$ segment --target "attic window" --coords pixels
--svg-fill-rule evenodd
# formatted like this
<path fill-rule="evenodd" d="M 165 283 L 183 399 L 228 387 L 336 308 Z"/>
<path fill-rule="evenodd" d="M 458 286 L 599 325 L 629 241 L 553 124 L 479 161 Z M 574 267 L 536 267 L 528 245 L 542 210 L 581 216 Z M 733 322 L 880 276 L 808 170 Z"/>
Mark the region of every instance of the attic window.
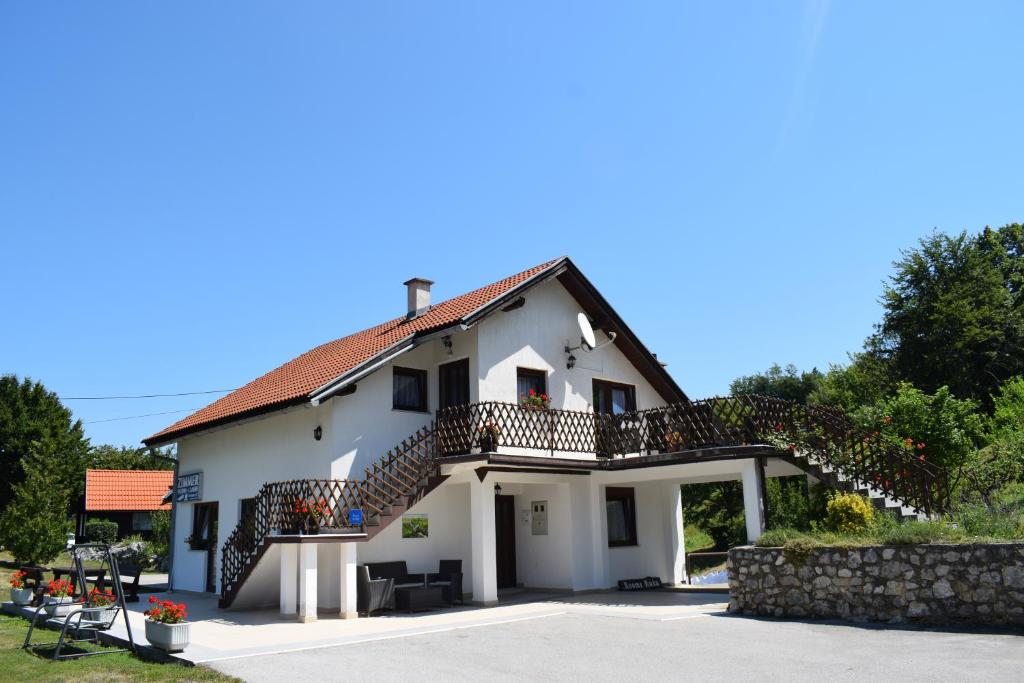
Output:
<path fill-rule="evenodd" d="M 427 372 L 423 370 L 398 367 L 393 367 L 393 408 L 397 410 L 403 410 L 423 412 L 427 412 Z"/>

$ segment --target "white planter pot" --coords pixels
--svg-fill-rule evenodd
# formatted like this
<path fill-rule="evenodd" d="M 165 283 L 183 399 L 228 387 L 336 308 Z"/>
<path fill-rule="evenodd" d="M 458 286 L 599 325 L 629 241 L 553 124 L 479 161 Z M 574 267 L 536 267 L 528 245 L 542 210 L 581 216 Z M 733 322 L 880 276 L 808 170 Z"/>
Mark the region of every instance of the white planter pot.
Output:
<path fill-rule="evenodd" d="M 70 596 L 60 597 L 44 596 L 44 609 L 47 614 L 52 617 L 59 616 L 64 616 L 70 613 L 73 608 L 77 607 Z"/>
<path fill-rule="evenodd" d="M 115 610 L 109 607 L 82 607 L 82 619 L 85 620 L 101 622 L 109 622 L 113 617 Z"/>
<path fill-rule="evenodd" d="M 187 647 L 190 641 L 190 622 L 185 622 L 174 624 L 167 624 L 147 619 L 145 623 L 145 635 L 151 645 L 167 652 L 181 652 Z"/>
<path fill-rule="evenodd" d="M 33 597 L 33 593 L 32 589 L 26 588 L 10 588 L 11 595 L 11 599 L 14 604 L 20 606 L 29 605 L 31 602 Z"/>

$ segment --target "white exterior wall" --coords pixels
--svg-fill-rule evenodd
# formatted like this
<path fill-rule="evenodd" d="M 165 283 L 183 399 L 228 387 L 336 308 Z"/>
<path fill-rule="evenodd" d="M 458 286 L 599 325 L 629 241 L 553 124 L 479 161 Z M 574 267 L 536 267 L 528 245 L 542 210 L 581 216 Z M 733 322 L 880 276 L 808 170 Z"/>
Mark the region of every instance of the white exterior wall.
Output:
<path fill-rule="evenodd" d="M 551 280 L 537 286 L 526 294 L 526 302 L 523 307 L 506 313 L 498 313 L 479 323 L 478 342 L 480 358 L 480 401 L 517 402 L 516 381 L 517 366 L 546 371 L 551 407 L 585 411 L 592 409 L 592 379 L 603 379 L 636 386 L 637 408 L 644 409 L 664 405 L 667 401 L 662 398 L 613 343 L 594 352 L 574 351 L 577 361 L 573 370 L 566 369 L 565 345 L 578 346 L 580 342 L 576 315 L 583 309 L 558 281 Z M 598 344 L 605 339 L 604 334 L 597 332 Z"/>
<path fill-rule="evenodd" d="M 667 540 L 670 536 L 671 518 L 669 514 L 668 492 L 662 480 L 642 483 L 622 485 L 633 487 L 636 508 L 637 546 L 608 547 L 609 580 L 612 584 L 621 579 L 658 576 L 667 582 L 672 577 L 673 569 L 669 555 Z"/>
<path fill-rule="evenodd" d="M 217 577 L 219 582 L 220 547 L 237 524 L 241 499 L 254 497 L 265 482 L 303 478 L 326 478 L 330 470 L 331 450 L 326 440 L 318 442 L 313 439 L 313 430 L 321 421 L 328 407 L 322 406 L 318 408 L 302 407 L 274 414 L 269 417 L 183 439 L 178 443 L 179 475 L 200 470 L 203 474 L 201 502 L 218 502 Z M 173 583 L 174 589 L 204 591 L 206 551 L 191 550 L 184 540 L 192 533 L 193 503 L 175 503 L 175 525 Z"/>
<path fill-rule="evenodd" d="M 516 554 L 517 584 L 533 588 L 568 589 L 573 588 L 572 563 L 572 542 L 569 505 L 569 484 L 561 484 L 503 486 L 502 495 L 515 495 L 516 517 Z M 532 501 L 547 501 L 548 521 L 548 535 L 532 535 L 531 506 Z"/>
<path fill-rule="evenodd" d="M 462 559 L 463 590 L 469 593 L 472 582 L 471 540 L 469 510 L 470 502 L 469 484 L 448 481 L 442 484 L 414 507 L 413 513 L 428 515 L 428 537 L 420 539 L 401 538 L 401 519 L 397 519 L 369 542 L 358 544 L 358 563 L 394 561 L 405 560 L 410 573 L 437 572 L 440 560 Z"/>
<path fill-rule="evenodd" d="M 340 479 L 362 479 L 365 469 L 404 439 L 431 423 L 438 405 L 438 366 L 465 358 L 469 358 L 470 402 L 477 402 L 478 386 L 471 380 L 477 374 L 476 329 L 451 335 L 453 346 L 451 356 L 444 350 L 440 339 L 429 340 L 422 345 L 399 356 L 390 363 L 357 383 L 357 391 L 350 395 L 332 399 L 325 404 L 332 407 L 329 426 L 324 424 L 324 439 L 329 442 L 335 456 L 330 469 L 330 477 Z M 393 409 L 393 366 L 427 370 L 428 413 L 397 410 Z"/>
<path fill-rule="evenodd" d="M 546 371 L 550 407 L 580 411 L 593 411 L 593 379 L 601 379 L 635 386 L 637 407 L 642 410 L 667 403 L 613 343 L 593 352 L 575 351 L 576 365 L 572 370 L 567 369 L 565 347 L 580 345 L 580 333 L 576 320 L 581 306 L 557 281 L 551 280 L 537 286 L 527 293 L 525 306 L 514 311 L 498 313 L 481 322 L 478 327 L 479 366 L 480 370 L 479 400 L 518 403 L 517 371 L 519 367 Z M 498 452 L 510 454 L 539 455 L 573 458 L 593 458 L 592 454 L 543 451 L 498 446 Z M 607 339 L 601 332 L 597 332 L 598 344 Z"/>

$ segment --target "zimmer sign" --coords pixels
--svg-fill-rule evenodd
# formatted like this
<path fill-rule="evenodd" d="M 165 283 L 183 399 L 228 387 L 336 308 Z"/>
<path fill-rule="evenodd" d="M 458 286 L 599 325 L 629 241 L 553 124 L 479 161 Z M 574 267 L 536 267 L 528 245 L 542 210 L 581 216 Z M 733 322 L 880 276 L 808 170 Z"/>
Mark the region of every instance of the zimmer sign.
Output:
<path fill-rule="evenodd" d="M 177 502 L 185 502 L 198 501 L 202 499 L 202 472 L 191 472 L 193 473 L 180 474 L 177 479 L 176 490 L 176 498 Z"/>

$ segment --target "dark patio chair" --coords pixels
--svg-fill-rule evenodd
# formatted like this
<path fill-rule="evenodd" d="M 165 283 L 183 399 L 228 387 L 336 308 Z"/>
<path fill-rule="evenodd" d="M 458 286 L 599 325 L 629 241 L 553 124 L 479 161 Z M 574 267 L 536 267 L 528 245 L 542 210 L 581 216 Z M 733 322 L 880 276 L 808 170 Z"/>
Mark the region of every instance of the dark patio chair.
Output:
<path fill-rule="evenodd" d="M 464 604 L 462 585 L 462 560 L 439 560 L 439 572 L 428 574 L 427 578 L 430 586 L 442 586 L 445 599 L 450 605 L 454 605 L 457 600 L 459 604 Z"/>
<path fill-rule="evenodd" d="M 394 578 L 382 578 L 372 579 L 367 565 L 359 565 L 357 569 L 357 612 L 363 616 L 369 616 L 374 612 L 383 609 L 394 609 L 395 605 L 394 587 L 395 583 Z"/>

